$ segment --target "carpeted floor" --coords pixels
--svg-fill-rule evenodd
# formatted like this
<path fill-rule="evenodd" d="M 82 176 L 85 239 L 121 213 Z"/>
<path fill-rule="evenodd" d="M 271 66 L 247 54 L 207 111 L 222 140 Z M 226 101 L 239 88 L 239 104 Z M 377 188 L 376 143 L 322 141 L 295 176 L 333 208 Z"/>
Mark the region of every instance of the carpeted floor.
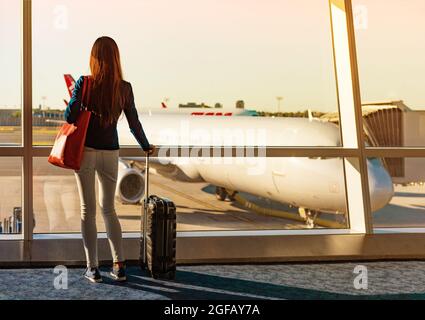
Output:
<path fill-rule="evenodd" d="M 354 282 L 357 275 L 353 272 L 358 263 L 253 265 L 182 266 L 178 268 L 176 281 L 170 282 L 153 280 L 137 267 L 128 267 L 128 282 L 124 284 L 117 284 L 109 277 L 107 268 L 102 268 L 104 282 L 100 284 L 91 284 L 82 277 L 83 269 L 68 268 L 68 288 L 59 290 L 54 288 L 54 281 L 57 276 L 52 269 L 0 269 L 0 299 L 93 299 L 132 300 L 143 299 L 147 300 L 168 299 L 223 299 L 227 300 L 242 299 L 425 299 L 425 262 L 375 262 L 360 264 L 367 268 L 367 290 L 359 290 L 355 288 Z"/>

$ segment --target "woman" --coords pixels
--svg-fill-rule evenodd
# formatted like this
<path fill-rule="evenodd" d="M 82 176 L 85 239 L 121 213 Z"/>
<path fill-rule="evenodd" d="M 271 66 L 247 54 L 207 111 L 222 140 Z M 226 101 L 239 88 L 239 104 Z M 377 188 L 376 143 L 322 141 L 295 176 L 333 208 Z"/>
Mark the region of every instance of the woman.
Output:
<path fill-rule="evenodd" d="M 97 248 L 96 210 L 95 183 L 95 172 L 97 172 L 99 187 L 99 204 L 102 212 L 113 257 L 113 267 L 110 275 L 117 281 L 126 281 L 125 264 L 125 258 L 123 254 L 121 227 L 115 211 L 114 202 L 118 170 L 119 146 L 117 130 L 117 121 L 124 110 L 131 131 L 145 152 L 152 153 L 155 147 L 148 142 L 138 117 L 131 84 L 123 80 L 119 50 L 114 40 L 108 37 L 101 37 L 94 43 L 91 53 L 90 64 L 92 85 L 90 91 L 90 100 L 88 104 L 88 109 L 92 114 L 88 128 L 83 158 L 80 170 L 75 172 L 81 204 L 81 226 L 87 266 L 84 276 L 92 282 L 101 282 L 102 278 L 99 271 Z M 82 76 L 76 83 L 72 98 L 65 112 L 65 118 L 68 123 L 75 123 L 80 111 L 84 78 Z"/>

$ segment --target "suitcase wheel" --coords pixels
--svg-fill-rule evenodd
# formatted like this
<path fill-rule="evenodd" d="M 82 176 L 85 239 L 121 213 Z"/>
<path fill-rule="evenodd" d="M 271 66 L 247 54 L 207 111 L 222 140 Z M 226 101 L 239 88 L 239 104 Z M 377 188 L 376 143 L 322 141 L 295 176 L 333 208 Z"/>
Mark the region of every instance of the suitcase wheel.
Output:
<path fill-rule="evenodd" d="M 166 280 L 175 280 L 176 271 L 168 271 L 170 272 L 162 273 L 158 273 L 152 274 L 152 277 L 157 280 L 159 279 Z"/>
<path fill-rule="evenodd" d="M 168 278 L 166 279 L 171 280 L 175 280 L 176 276 L 176 272 L 174 271 L 172 271 L 168 273 Z"/>

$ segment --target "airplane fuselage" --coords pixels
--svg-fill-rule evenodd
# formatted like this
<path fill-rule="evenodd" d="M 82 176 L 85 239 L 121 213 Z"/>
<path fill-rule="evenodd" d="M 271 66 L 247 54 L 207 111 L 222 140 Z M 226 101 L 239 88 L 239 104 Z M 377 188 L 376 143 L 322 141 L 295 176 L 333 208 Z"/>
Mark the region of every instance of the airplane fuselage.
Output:
<path fill-rule="evenodd" d="M 241 147 L 254 146 L 295 147 L 325 147 L 340 146 L 340 136 L 339 129 L 335 124 L 299 118 L 279 118 L 241 117 L 229 119 L 219 118 L 195 118 L 178 115 L 142 115 L 141 120 L 147 136 L 152 144 L 166 146 L 195 146 L 190 157 L 161 157 L 161 152 L 167 152 L 166 148 L 159 151 L 160 161 L 171 163 L 177 167 L 189 178 L 197 181 L 201 179 L 209 183 L 231 190 L 245 192 L 295 206 L 325 212 L 344 213 L 346 209 L 344 170 L 343 160 L 339 158 L 297 158 L 293 157 L 267 158 L 263 155 L 259 157 L 199 157 L 199 155 L 208 155 L 209 149 L 195 148 L 204 146 L 237 146 Z M 393 193 L 393 185 L 390 176 L 380 162 L 368 160 L 369 182 L 372 197 L 372 207 L 374 211 L 383 207 L 391 200 Z M 119 122 L 120 145 L 134 145 L 134 139 L 130 137 L 128 127 L 125 120 Z"/>

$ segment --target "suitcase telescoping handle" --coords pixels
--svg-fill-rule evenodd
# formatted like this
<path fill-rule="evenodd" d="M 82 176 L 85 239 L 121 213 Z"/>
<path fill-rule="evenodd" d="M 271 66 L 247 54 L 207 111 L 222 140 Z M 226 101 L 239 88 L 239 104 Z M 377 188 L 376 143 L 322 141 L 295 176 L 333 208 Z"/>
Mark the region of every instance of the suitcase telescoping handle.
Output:
<path fill-rule="evenodd" d="M 143 254 L 142 252 L 143 265 L 146 266 L 147 264 L 147 218 L 148 210 L 149 188 L 149 153 L 146 153 L 146 157 L 145 176 L 144 174 L 145 182 L 144 198 L 143 211 Z"/>
<path fill-rule="evenodd" d="M 147 152 L 146 157 L 145 175 L 145 191 L 144 198 L 145 196 L 145 201 L 147 201 L 149 197 L 149 155 Z"/>

